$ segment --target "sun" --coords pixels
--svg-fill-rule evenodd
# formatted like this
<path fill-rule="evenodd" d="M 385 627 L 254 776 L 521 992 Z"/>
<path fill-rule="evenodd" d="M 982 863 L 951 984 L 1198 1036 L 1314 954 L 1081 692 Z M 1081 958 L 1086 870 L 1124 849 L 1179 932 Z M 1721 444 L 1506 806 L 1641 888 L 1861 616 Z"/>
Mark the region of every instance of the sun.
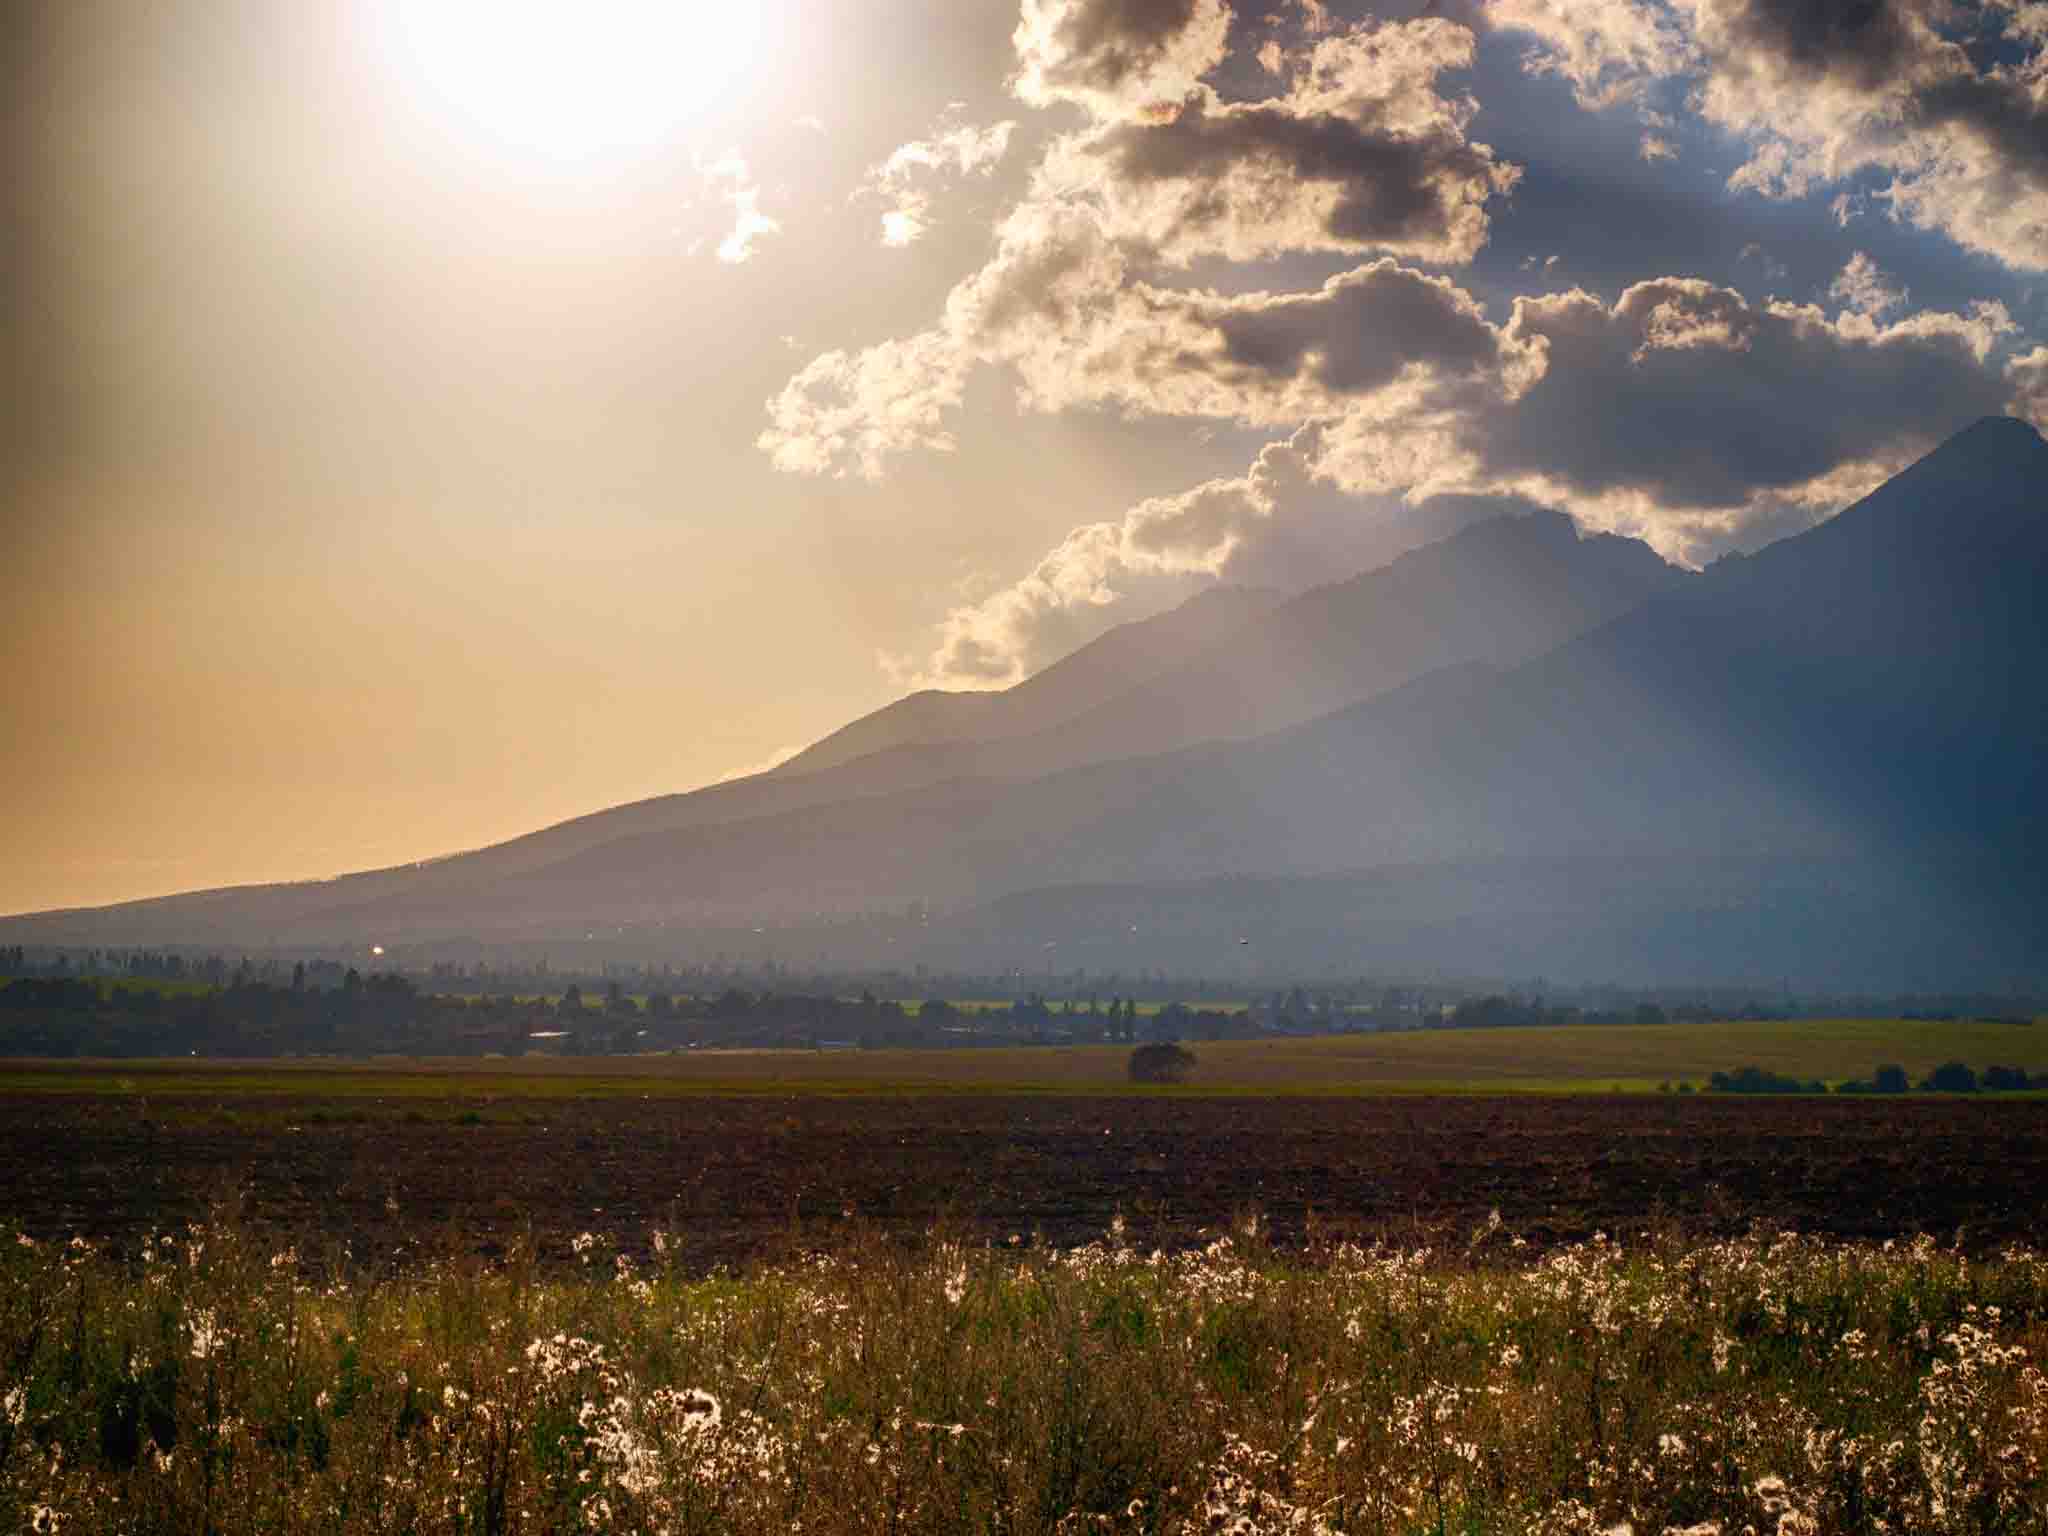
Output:
<path fill-rule="evenodd" d="M 721 102 L 748 75 L 760 39 L 759 6 L 747 0 L 383 0 L 378 28 L 395 67 L 440 113 L 508 148 L 548 160 L 574 161 L 656 145 Z"/>

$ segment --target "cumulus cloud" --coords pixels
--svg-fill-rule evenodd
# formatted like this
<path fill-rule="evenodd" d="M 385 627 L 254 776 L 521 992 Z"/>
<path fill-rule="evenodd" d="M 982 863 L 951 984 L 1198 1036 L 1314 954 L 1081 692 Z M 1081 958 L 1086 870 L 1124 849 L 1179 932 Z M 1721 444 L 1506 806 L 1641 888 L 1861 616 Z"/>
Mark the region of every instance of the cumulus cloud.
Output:
<path fill-rule="evenodd" d="M 1753 153 L 1730 179 L 1731 188 L 1791 199 L 1856 177 L 1876 179 L 1868 194 L 1888 203 L 1895 216 L 2019 269 L 2048 269 L 2048 30 L 2038 4 L 1993 0 L 1984 8 L 1959 7 L 1942 0 L 1674 0 L 1668 7 L 1639 0 L 1487 0 L 1489 20 L 1537 39 L 1530 66 L 1569 77 L 1581 102 L 1593 108 L 1638 99 L 1654 80 L 1685 77 L 1705 120 L 1749 138 Z M 1988 49 L 1966 29 L 1981 15 L 1994 20 L 1998 46 Z M 1835 200 L 1839 218 L 1856 205 Z"/>
<path fill-rule="evenodd" d="M 1319 23 L 1276 62 L 1287 88 L 1260 102 L 1226 101 L 1198 78 L 1220 58 L 1209 5 L 1047 3 L 1027 6 L 1017 43 L 1027 62 L 1017 87 L 1028 98 L 1060 92 L 1099 115 L 1087 128 L 1054 139 L 1035 169 L 1026 196 L 998 223 L 995 255 L 950 294 L 941 322 L 914 339 L 816 359 L 774 399 L 760 446 L 786 471 L 875 474 L 890 453 L 950 445 L 942 412 L 959 401 L 963 376 L 980 362 L 1013 367 L 1025 406 L 1048 411 L 1077 403 L 1254 422 L 1299 421 L 1320 389 L 1362 394 L 1398 385 L 1427 389 L 1436 361 L 1398 319 L 1379 342 L 1339 342 L 1350 354 L 1327 365 L 1298 346 L 1288 370 L 1265 367 L 1250 352 L 1262 331 L 1322 306 L 1397 301 L 1393 289 L 1442 313 L 1445 287 L 1431 295 L 1384 264 L 1356 281 L 1357 292 L 1235 301 L 1159 280 L 1201 258 L 1243 260 L 1299 252 L 1383 252 L 1436 263 L 1468 261 L 1488 237 L 1488 201 L 1512 187 L 1519 173 L 1465 134 L 1474 104 L 1442 94 L 1438 77 L 1472 61 L 1470 30 L 1436 18 L 1339 30 Z M 1183 94 L 1162 103 L 1159 81 L 1171 78 Z"/>
<path fill-rule="evenodd" d="M 1206 87 L 1193 92 L 1171 111 L 1135 121 L 1115 121 L 1055 143 L 1040 171 L 1037 196 L 1093 203 L 1106 231 L 1178 266 L 1209 255 L 1242 261 L 1289 252 L 1382 250 L 1440 264 L 1468 263 L 1489 237 L 1488 201 L 1513 189 L 1520 172 L 1466 135 L 1476 104 L 1440 92 L 1438 77 L 1471 64 L 1474 38 L 1468 29 L 1434 17 L 1399 25 L 1365 26 L 1323 37 L 1277 64 L 1289 81 L 1284 94 L 1258 101 L 1228 102 Z"/>
<path fill-rule="evenodd" d="M 895 248 L 912 244 L 927 231 L 934 191 L 949 180 L 990 176 L 1006 154 L 1016 123 L 1005 120 L 982 127 L 959 122 L 955 106 L 925 136 L 901 145 L 870 171 L 862 190 L 888 204 L 881 215 L 882 243 Z"/>
<path fill-rule="evenodd" d="M 1662 278 L 1629 287 L 1612 305 L 1580 291 L 1518 300 L 1505 330 L 1509 343 L 1542 352 L 1543 376 L 1503 405 L 1486 404 L 1456 427 L 1478 483 L 1572 510 L 1583 520 L 1643 535 L 1669 555 L 1699 560 L 1770 499 L 1835 496 L 1824 483 L 1847 466 L 1889 464 L 1929 446 L 1963 420 L 2003 410 L 2012 392 L 1993 355 L 2013 326 L 2002 308 L 1989 304 L 1967 314 L 1924 310 L 1888 324 L 1853 309 L 1831 316 L 1816 307 L 1782 302 L 1752 303 L 1738 292 L 1696 279 Z"/>
<path fill-rule="evenodd" d="M 1034 0 L 1017 32 L 1020 97 L 1083 109 L 1084 124 L 1051 140 L 980 269 L 955 286 L 935 323 L 917 335 L 813 359 L 772 402 L 761 445 L 785 471 L 879 476 L 893 455 L 947 449 L 967 378 L 979 366 L 1005 369 L 1026 410 L 1087 409 L 1230 424 L 1274 434 L 1248 470 L 1075 527 L 1018 581 L 946 615 L 930 656 L 898 666 L 906 683 L 1002 687 L 1122 618 L 1156 610 L 1217 579 L 1300 584 L 1331 569 L 1332 550 L 1385 559 L 1398 528 L 1444 530 L 1461 508 L 1535 504 L 1567 510 L 1586 527 L 1643 536 L 1667 556 L 1695 563 L 1819 521 L 1972 417 L 2004 410 L 2048 414 L 2048 347 L 2013 358 L 2015 327 L 2003 307 L 1911 311 L 1908 294 L 1861 252 L 1837 276 L 1826 307 L 1750 296 L 1693 276 L 1655 276 L 1610 299 L 1575 288 L 1518 298 L 1498 320 L 1451 274 L 1486 242 L 1492 203 L 1519 174 L 1468 135 L 1475 107 L 1442 84 L 1472 61 L 1472 31 L 1442 16 L 1342 27 L 1325 17 L 1256 46 L 1258 98 L 1228 100 L 1216 85 L 1230 30 L 1202 0 Z M 1739 118 L 1735 84 L 1755 54 L 1875 93 L 1892 89 L 1884 67 L 1828 60 L 1829 41 L 1736 26 L 1761 0 L 1488 1 L 1489 20 L 1532 35 L 1535 67 L 1557 72 L 1590 107 L 1633 103 L 1652 159 L 1673 148 L 1647 87 L 1687 79 L 1701 108 L 1756 136 L 1750 165 L 1791 177 L 1815 154 L 1797 105 L 1782 130 Z M 1294 292 L 1189 282 L 1225 263 L 1311 253 L 1357 253 L 1348 271 Z M 1921 13 L 1872 0 L 1917 50 L 1944 44 Z M 1902 210 L 1900 181 L 1949 175 L 1952 162 L 1907 164 L 1894 152 L 1888 200 Z M 1785 269 L 1754 246 L 1743 257 L 1776 282 Z M 1910 117 L 1893 125 L 1900 143 L 1937 128 Z"/>
<path fill-rule="evenodd" d="M 1319 430 L 1311 426 L 1263 447 L 1243 476 L 1219 478 L 1173 496 L 1143 500 L 1119 518 L 1077 526 L 1019 581 L 947 613 L 927 657 L 888 659 L 893 677 L 905 687 L 982 688 L 1010 686 L 1116 623 L 1162 611 L 1219 580 L 1283 590 L 1300 588 L 1375 565 L 1482 518 L 1527 510 L 1527 503 L 1502 498 L 1445 496 L 1418 506 L 1391 499 L 1364 502 L 1317 478 L 1312 470 Z"/>
<path fill-rule="evenodd" d="M 1040 107 L 1064 101 L 1082 106 L 1098 118 L 1139 117 L 1170 109 L 1194 90 L 1198 81 L 1224 59 L 1231 15 L 1223 0 L 1023 0 L 1020 21 L 1012 39 L 1020 64 L 1011 86 L 1020 99 Z"/>
<path fill-rule="evenodd" d="M 1612 303 L 1580 290 L 1518 300 L 1506 325 L 1494 326 L 1454 286 L 1382 263 L 1340 278 L 1313 296 L 1255 297 L 1224 313 L 1252 327 L 1229 345 L 1248 395 L 1308 380 L 1290 403 L 1310 415 L 1287 439 L 1269 444 L 1247 473 L 1140 503 L 1119 519 L 1077 526 L 1022 581 L 948 615 L 932 656 L 903 675 L 933 686 L 1004 686 L 1116 620 L 1156 610 L 1213 578 L 1300 585 L 1315 572 L 1283 557 L 1306 542 L 1329 556 L 1352 528 L 1358 564 L 1405 546 L 1369 536 L 1406 515 L 1417 542 L 1433 507 L 1436 533 L 1450 531 L 1457 508 L 1535 504 L 1569 511 L 1586 527 L 1644 537 L 1668 557 L 1695 563 L 1811 525 L 1868 492 L 1964 420 L 2006 410 L 2048 414 L 2048 347 L 1999 367 L 1996 352 L 2013 327 L 2001 308 L 1911 314 L 1886 325 L 1870 310 L 1762 303 L 1700 279 L 1668 277 L 1634 285 Z M 1355 376 L 1345 336 L 1380 336 L 1390 291 L 1413 304 L 1417 280 L 1450 288 L 1434 306 L 1411 309 L 1411 353 L 1427 359 L 1440 387 L 1389 402 L 1379 361 Z"/>
<path fill-rule="evenodd" d="M 940 624 L 934 651 L 923 664 L 898 670 L 901 681 L 918 686 L 1008 687 L 1117 620 L 1166 607 L 1216 578 L 1251 531 L 1274 516 L 1278 478 L 1300 476 L 1297 450 L 1288 442 L 1268 445 L 1245 476 L 1211 481 L 1176 496 L 1143 500 L 1121 518 L 1077 526 L 1023 578 L 978 602 L 953 609 Z"/>

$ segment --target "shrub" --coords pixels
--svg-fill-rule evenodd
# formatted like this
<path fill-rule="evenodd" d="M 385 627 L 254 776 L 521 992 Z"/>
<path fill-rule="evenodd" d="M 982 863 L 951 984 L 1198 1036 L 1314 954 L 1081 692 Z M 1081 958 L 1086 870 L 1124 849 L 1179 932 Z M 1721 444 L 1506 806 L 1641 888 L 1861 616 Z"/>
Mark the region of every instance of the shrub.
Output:
<path fill-rule="evenodd" d="M 1925 1089 L 1942 1092 L 1976 1092 L 1979 1086 L 1976 1073 L 1961 1061 L 1950 1061 L 1938 1066 L 1921 1085 Z"/>
<path fill-rule="evenodd" d="M 1197 1058 L 1192 1050 L 1173 1042 L 1154 1042 L 1138 1046 L 1130 1055 L 1128 1069 L 1129 1079 L 1135 1083 L 1166 1084 L 1183 1082 L 1196 1065 Z"/>
<path fill-rule="evenodd" d="M 1797 1079 L 1779 1075 L 1750 1063 L 1731 1073 L 1715 1071 L 1710 1080 L 1710 1086 L 1714 1092 L 1746 1094 L 1775 1094 L 1826 1093 L 1825 1084 L 1816 1080 L 1803 1082 Z"/>
<path fill-rule="evenodd" d="M 1982 1082 L 1984 1088 L 1996 1091 L 2024 1091 L 2035 1084 L 2023 1068 L 1993 1065 L 1985 1069 Z"/>

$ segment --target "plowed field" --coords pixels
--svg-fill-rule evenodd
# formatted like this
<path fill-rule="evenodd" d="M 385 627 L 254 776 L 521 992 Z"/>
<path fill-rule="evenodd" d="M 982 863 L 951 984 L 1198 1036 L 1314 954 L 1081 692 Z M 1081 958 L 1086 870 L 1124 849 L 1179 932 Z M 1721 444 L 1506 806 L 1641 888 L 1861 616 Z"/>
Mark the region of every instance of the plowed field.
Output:
<path fill-rule="evenodd" d="M 1925 1232 L 1981 1250 L 2015 1240 L 2048 1245 L 2048 1105 L 2028 1100 L 1746 1100 L 1651 1095 L 1335 1098 L 917 1096 L 567 1100 L 533 1104 L 506 1118 L 333 1112 L 330 1101 L 266 1096 L 260 1112 L 139 1110 L 133 1096 L 17 1094 L 0 1098 L 0 1214 L 42 1237 L 85 1234 L 126 1243 L 153 1227 L 191 1221 L 215 1198 L 236 1194 L 248 1219 L 381 1261 L 434 1248 L 491 1255 L 522 1231 L 559 1256 L 577 1231 L 596 1230 L 638 1249 L 656 1224 L 675 1231 L 699 1267 L 830 1240 L 848 1219 L 919 1233 L 939 1222 L 977 1237 L 1072 1244 L 1098 1236 L 1119 1211 L 1142 1244 L 1199 1241 L 1255 1207 L 1283 1242 L 1310 1231 L 1459 1242 L 1497 1207 L 1509 1229 L 1537 1245 L 1659 1226 L 1699 1234 L 1768 1226 L 1870 1239 Z"/>

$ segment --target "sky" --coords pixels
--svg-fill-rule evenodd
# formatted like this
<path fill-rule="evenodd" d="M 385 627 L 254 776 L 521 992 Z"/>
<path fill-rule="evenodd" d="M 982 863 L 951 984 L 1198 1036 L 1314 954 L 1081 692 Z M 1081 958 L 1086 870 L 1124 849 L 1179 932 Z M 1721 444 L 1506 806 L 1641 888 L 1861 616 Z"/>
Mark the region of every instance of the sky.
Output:
<path fill-rule="evenodd" d="M 758 770 L 912 687 L 1003 687 L 1105 630 L 1224 581 L 1291 590 L 1350 574 L 1475 518 L 1541 504 L 1695 566 L 1814 524 L 1981 414 L 2048 419 L 2048 4 L 2040 0 L 1400 0 L 1380 7 L 1294 0 L 772 0 L 751 5 L 549 0 L 39 0 L 10 9 L 0 67 L 7 240 L 0 247 L 0 913 L 375 867 L 486 844 L 571 815 Z"/>

